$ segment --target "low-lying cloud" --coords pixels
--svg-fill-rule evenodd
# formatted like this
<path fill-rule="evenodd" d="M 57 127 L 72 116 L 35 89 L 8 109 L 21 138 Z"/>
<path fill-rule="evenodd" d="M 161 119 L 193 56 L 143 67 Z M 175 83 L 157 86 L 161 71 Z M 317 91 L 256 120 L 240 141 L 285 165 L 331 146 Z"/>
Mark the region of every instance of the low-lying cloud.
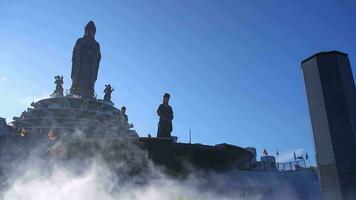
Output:
<path fill-rule="evenodd" d="M 83 200 L 121 200 L 234 200 L 287 199 L 299 199 L 294 190 L 288 186 L 287 181 L 282 183 L 270 176 L 264 181 L 257 181 L 256 177 L 266 175 L 257 173 L 246 175 L 243 171 L 235 170 L 221 174 L 201 172 L 199 170 L 186 177 L 176 177 L 165 173 L 162 167 L 155 166 L 148 157 L 147 152 L 141 149 L 134 141 L 125 137 L 105 138 L 107 137 L 88 138 L 81 134 L 76 134 L 75 138 L 63 138 L 50 148 L 46 144 L 38 145 L 26 158 L 4 163 L 3 169 L 6 171 L 5 182 L 1 187 L 3 200 Z M 18 149 L 11 150 L 19 154 L 25 153 Z M 272 191 L 280 187 L 278 192 Z M 248 190 L 242 189 L 247 186 Z"/>

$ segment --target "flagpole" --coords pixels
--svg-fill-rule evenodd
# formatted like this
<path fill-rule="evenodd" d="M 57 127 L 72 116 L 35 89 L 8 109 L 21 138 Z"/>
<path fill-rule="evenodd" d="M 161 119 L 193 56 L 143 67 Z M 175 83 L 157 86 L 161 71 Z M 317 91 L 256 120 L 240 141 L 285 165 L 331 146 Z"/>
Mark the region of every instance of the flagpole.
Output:
<path fill-rule="evenodd" d="M 189 129 L 189 144 L 191 144 L 191 129 Z"/>
<path fill-rule="evenodd" d="M 306 170 L 306 159 L 305 161 L 303 157 L 304 163 L 304 167 Z"/>

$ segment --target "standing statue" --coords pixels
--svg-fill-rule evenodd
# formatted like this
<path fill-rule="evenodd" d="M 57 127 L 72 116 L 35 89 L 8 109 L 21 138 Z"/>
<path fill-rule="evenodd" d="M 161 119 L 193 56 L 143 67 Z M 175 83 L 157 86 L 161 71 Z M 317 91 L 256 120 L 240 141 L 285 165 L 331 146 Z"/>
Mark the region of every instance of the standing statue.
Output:
<path fill-rule="evenodd" d="M 72 72 L 71 70 L 72 85 L 70 91 L 71 95 L 78 96 L 85 98 L 94 98 L 94 90 L 95 82 L 97 79 L 98 72 L 101 56 L 99 43 L 94 38 L 96 32 L 96 28 L 94 22 L 90 21 L 85 27 L 85 33 L 83 37 L 78 39 L 74 47 L 72 58 Z"/>
<path fill-rule="evenodd" d="M 126 108 L 127 107 L 123 106 L 121 108 L 121 114 L 123 119 L 125 123 L 128 123 L 128 117 L 126 113 Z"/>
<path fill-rule="evenodd" d="M 111 102 L 111 94 L 114 90 L 114 88 L 112 88 L 110 84 L 106 85 L 105 86 L 104 94 L 105 92 L 104 98 L 103 100 L 107 102 Z"/>
<path fill-rule="evenodd" d="M 128 115 L 126 113 L 126 108 L 127 107 L 123 106 L 121 108 L 121 116 L 124 123 L 127 127 L 128 128 L 133 128 L 134 126 L 131 122 L 129 125 L 128 120 Z"/>
<path fill-rule="evenodd" d="M 52 95 L 50 96 L 55 97 L 59 97 L 57 96 L 63 97 L 63 76 L 61 76 L 57 75 L 56 77 L 55 75 L 55 81 L 54 83 L 56 84 L 56 88 Z"/>
<path fill-rule="evenodd" d="M 157 135 L 158 138 L 170 138 L 173 127 L 172 128 L 173 112 L 172 108 L 169 104 L 170 95 L 167 93 L 165 93 L 163 97 L 163 102 L 159 107 L 157 110 L 157 114 L 159 117 L 159 121 Z"/>

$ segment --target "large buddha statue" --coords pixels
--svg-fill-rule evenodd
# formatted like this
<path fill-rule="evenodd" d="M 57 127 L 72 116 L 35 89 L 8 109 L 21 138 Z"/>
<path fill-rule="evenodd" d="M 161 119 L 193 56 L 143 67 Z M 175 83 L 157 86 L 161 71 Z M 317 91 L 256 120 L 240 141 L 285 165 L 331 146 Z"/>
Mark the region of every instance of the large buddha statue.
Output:
<path fill-rule="evenodd" d="M 70 91 L 71 95 L 75 96 L 79 96 L 83 98 L 94 98 L 94 88 L 97 77 L 101 56 L 99 43 L 94 38 L 96 32 L 96 28 L 94 22 L 90 21 L 85 27 L 85 33 L 83 37 L 78 39 L 74 47 L 72 58 L 72 73 L 71 71 L 72 85 Z"/>

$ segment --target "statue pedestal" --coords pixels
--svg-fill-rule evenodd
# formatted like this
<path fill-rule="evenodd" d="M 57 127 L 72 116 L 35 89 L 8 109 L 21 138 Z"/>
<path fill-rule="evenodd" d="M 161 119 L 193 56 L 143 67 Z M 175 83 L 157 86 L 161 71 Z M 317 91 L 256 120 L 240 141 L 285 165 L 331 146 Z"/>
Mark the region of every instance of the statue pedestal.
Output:
<path fill-rule="evenodd" d="M 113 106 L 113 103 L 109 102 L 104 102 L 101 100 L 66 97 L 56 97 L 41 100 L 32 104 L 33 108 L 27 109 L 20 118 L 17 118 L 13 121 L 14 127 L 20 130 L 24 128 L 35 135 L 43 135 L 47 137 L 47 135 L 51 129 L 57 134 L 65 134 L 79 132 L 88 135 L 111 135 L 132 134 L 136 137 L 138 137 L 135 131 L 129 129 L 130 125 L 123 118 L 120 110 Z"/>

